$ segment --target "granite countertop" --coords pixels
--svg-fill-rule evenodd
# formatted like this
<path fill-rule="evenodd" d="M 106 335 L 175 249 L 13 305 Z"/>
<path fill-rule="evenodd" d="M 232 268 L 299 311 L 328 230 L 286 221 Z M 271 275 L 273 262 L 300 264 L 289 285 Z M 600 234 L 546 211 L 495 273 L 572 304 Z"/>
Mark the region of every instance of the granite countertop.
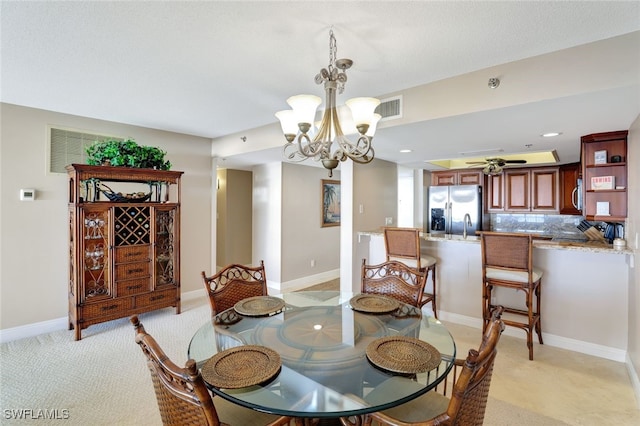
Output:
<path fill-rule="evenodd" d="M 633 254 L 633 250 L 628 247 L 624 249 L 614 249 L 612 244 L 589 240 L 583 241 L 577 240 L 555 239 L 551 236 L 543 237 L 534 240 L 534 247 L 540 249 L 554 249 L 574 251 L 591 252 L 614 254 Z M 426 241 L 439 242 L 446 242 L 480 244 L 480 238 L 475 235 L 469 235 L 465 238 L 461 235 L 432 234 L 426 233 L 421 233 L 421 238 Z M 365 231 L 359 232 L 359 235 L 374 236 L 382 236 L 382 230 L 375 230 L 373 231 Z"/>

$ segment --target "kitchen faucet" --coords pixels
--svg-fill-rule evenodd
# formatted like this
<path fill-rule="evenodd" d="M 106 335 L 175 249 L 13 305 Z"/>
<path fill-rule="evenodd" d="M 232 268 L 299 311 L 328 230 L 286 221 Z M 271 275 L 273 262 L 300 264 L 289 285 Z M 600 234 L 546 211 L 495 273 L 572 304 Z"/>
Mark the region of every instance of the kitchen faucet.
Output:
<path fill-rule="evenodd" d="M 466 240 L 467 234 L 467 226 L 471 227 L 473 226 L 470 215 L 467 212 L 464 216 L 463 221 L 463 238 L 465 238 Z"/>

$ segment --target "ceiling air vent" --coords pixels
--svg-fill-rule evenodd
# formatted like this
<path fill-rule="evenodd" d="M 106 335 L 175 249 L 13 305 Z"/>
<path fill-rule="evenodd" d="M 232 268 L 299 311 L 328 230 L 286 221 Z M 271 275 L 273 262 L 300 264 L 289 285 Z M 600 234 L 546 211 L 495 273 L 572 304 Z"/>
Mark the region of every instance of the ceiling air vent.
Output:
<path fill-rule="evenodd" d="M 402 116 L 402 96 L 398 96 L 392 98 L 382 99 L 380 105 L 376 108 L 375 112 L 382 116 L 381 121 L 386 121 L 401 118 Z"/>

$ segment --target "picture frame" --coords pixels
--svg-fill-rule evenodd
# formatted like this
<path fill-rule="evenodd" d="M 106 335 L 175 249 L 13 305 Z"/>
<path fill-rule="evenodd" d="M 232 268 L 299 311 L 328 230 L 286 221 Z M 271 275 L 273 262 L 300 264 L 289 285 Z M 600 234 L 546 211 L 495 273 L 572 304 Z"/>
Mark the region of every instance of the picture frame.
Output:
<path fill-rule="evenodd" d="M 594 164 L 606 164 L 607 162 L 607 151 L 605 150 L 601 150 L 599 151 L 595 151 L 594 154 Z"/>
<path fill-rule="evenodd" d="M 340 187 L 340 180 L 333 180 L 323 179 L 321 182 L 321 227 L 325 227 L 340 226 L 340 198 L 341 194 Z"/>

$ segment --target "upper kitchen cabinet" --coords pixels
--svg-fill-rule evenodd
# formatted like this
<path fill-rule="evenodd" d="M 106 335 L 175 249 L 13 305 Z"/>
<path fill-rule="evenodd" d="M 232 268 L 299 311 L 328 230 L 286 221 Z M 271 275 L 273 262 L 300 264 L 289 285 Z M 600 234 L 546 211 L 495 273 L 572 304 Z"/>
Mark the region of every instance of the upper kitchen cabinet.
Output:
<path fill-rule="evenodd" d="M 483 185 L 483 174 L 481 170 L 449 170 L 447 171 L 437 171 L 431 172 L 431 177 L 432 181 L 431 185 L 436 186 L 465 185 Z"/>
<path fill-rule="evenodd" d="M 582 188 L 579 184 L 581 181 L 581 176 L 580 163 L 573 163 L 560 166 L 559 168 L 560 178 L 560 214 L 573 215 L 582 215 L 582 198 L 583 196 L 581 192 Z"/>
<path fill-rule="evenodd" d="M 527 168 L 507 169 L 502 174 L 488 177 L 488 189 L 486 199 L 488 212 L 495 212 L 499 211 L 514 212 L 559 213 L 559 167 L 542 167 L 540 168 Z"/>
<path fill-rule="evenodd" d="M 588 135 L 581 137 L 581 156 L 584 196 L 584 214 L 587 220 L 618 221 L 625 221 L 627 214 L 627 131 L 616 131 Z"/>

